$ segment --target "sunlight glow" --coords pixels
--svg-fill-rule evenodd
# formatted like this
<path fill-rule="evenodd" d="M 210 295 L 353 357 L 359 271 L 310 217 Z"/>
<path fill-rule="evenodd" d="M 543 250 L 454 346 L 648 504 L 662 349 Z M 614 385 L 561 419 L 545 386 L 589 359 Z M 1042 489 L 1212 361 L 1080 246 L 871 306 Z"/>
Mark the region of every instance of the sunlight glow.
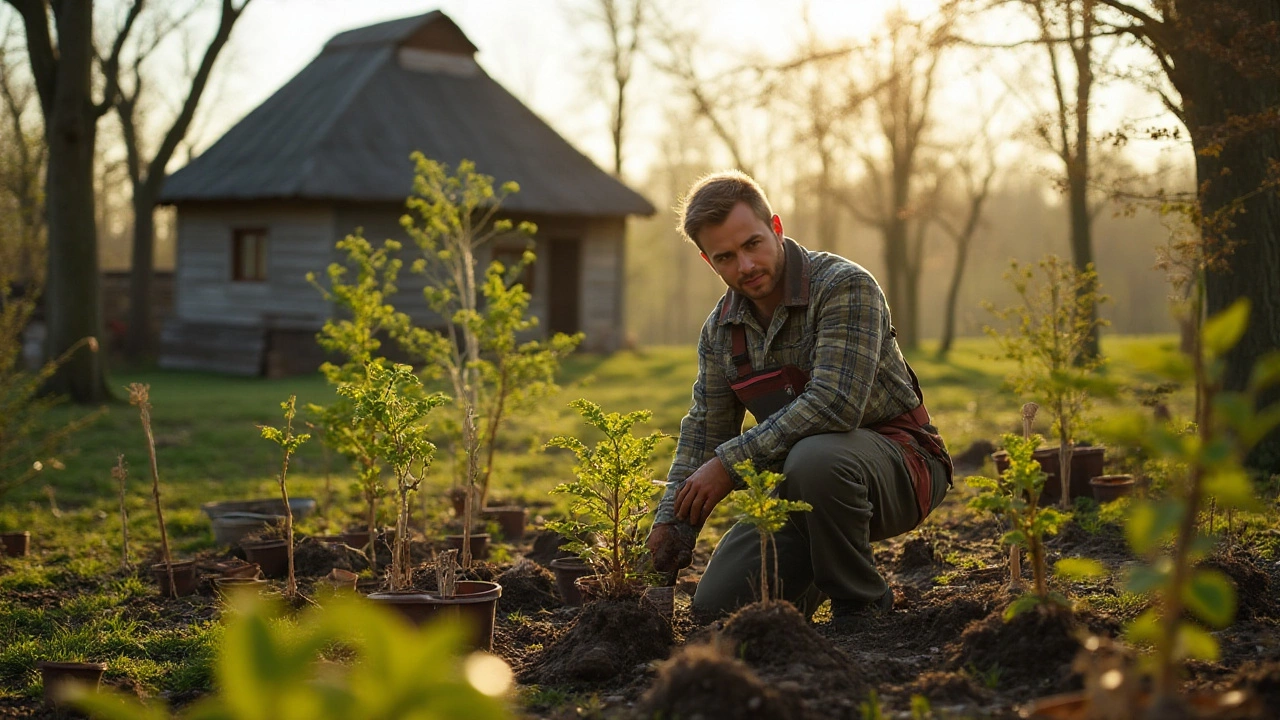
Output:
<path fill-rule="evenodd" d="M 511 669 L 504 660 L 492 654 L 481 652 L 476 652 L 467 657 L 464 664 L 464 674 L 467 681 L 480 692 L 489 696 L 499 696 L 507 692 L 513 684 L 514 677 Z"/>

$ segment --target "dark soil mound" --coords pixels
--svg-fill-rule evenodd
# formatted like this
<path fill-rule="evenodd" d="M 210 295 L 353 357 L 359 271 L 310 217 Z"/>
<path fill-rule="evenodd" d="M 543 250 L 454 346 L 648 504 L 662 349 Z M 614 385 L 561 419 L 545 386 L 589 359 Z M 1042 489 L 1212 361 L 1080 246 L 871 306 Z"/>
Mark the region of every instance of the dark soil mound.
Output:
<path fill-rule="evenodd" d="M 549 565 L 552 560 L 563 557 L 570 557 L 574 554 L 561 549 L 568 540 L 556 532 L 545 530 L 538 533 L 535 538 L 530 552 L 526 554 L 527 558 L 545 567 Z"/>
<path fill-rule="evenodd" d="M 1127 543 L 1122 526 L 1115 523 L 1103 523 L 1097 528 L 1091 531 L 1073 521 L 1065 524 L 1057 535 L 1045 538 L 1045 545 L 1048 549 L 1057 551 L 1066 556 L 1091 558 L 1105 562 L 1116 562 L 1133 559 L 1134 557 Z"/>
<path fill-rule="evenodd" d="M 998 606 L 1003 604 L 1010 596 L 1003 585 L 988 584 L 975 587 L 944 586 L 932 589 L 916 599 L 913 593 L 903 593 L 903 597 L 897 608 L 903 611 L 909 620 L 898 632 L 898 639 L 912 647 L 922 650 L 946 644 L 956 638 L 972 623 L 988 616 Z"/>
<path fill-rule="evenodd" d="M 719 635 L 735 649 L 735 655 L 756 668 L 797 664 L 816 669 L 847 666 L 848 661 L 830 642 L 815 631 L 792 605 L 783 601 L 763 605 L 757 603 L 741 608 L 726 621 Z"/>
<path fill-rule="evenodd" d="M 1261 717 L 1280 718 L 1280 660 L 1271 660 L 1260 663 L 1246 663 L 1241 669 L 1239 673 L 1242 688 L 1248 689 L 1258 696 L 1264 710 Z"/>
<path fill-rule="evenodd" d="M 323 577 L 335 568 L 358 572 L 368 567 L 368 563 L 362 553 L 341 544 L 323 543 L 312 538 L 305 538 L 294 547 L 295 574 L 304 577 Z"/>
<path fill-rule="evenodd" d="M 953 669 L 988 675 L 1002 691 L 1014 686 L 1027 688 L 1038 692 L 1062 692 L 1073 688 L 1071 664 L 1081 646 L 1073 634 L 1079 624 L 1068 612 L 1045 605 L 1021 613 L 1008 622 L 1003 619 L 1004 607 L 1000 607 L 964 630 L 951 654 Z"/>
<path fill-rule="evenodd" d="M 585 605 L 570 629 L 540 654 L 520 676 L 520 682 L 564 686 L 591 685 L 610 681 L 617 686 L 620 675 L 630 672 L 636 666 L 665 656 L 674 641 L 671 625 L 650 606 L 633 600 L 625 601 L 602 600 Z"/>
<path fill-rule="evenodd" d="M 935 562 L 935 552 L 932 540 L 920 535 L 915 535 L 903 543 L 900 553 L 895 564 L 896 572 L 903 572 L 933 566 Z"/>
<path fill-rule="evenodd" d="M 497 576 L 495 582 L 502 586 L 502 595 L 499 601 L 499 610 L 504 613 L 521 612 L 525 615 L 560 606 L 555 594 L 555 580 L 551 572 L 539 565 L 527 559 L 521 559 L 514 566 Z"/>
<path fill-rule="evenodd" d="M 978 469 L 982 467 L 987 459 L 996 451 L 996 447 L 991 441 L 984 439 L 978 439 L 962 452 L 953 456 L 953 463 L 956 468 L 967 469 Z"/>
<path fill-rule="evenodd" d="M 1249 556 L 1241 553 L 1233 554 L 1218 553 L 1201 563 L 1201 567 L 1221 571 L 1231 579 L 1237 590 L 1237 606 L 1236 619 L 1241 620 L 1251 620 L 1280 617 L 1280 600 L 1276 599 L 1270 575 Z"/>
<path fill-rule="evenodd" d="M 976 683 L 970 675 L 960 672 L 928 671 L 922 674 L 906 687 L 912 695 L 921 695 L 934 704 L 982 704 L 989 703 L 994 695 L 991 690 Z"/>
<path fill-rule="evenodd" d="M 775 718 L 781 720 L 798 720 L 802 716 L 795 696 L 785 695 L 766 685 L 743 663 L 728 657 L 714 646 L 694 645 L 685 648 L 661 666 L 656 681 L 640 701 L 638 711 L 643 718 L 718 720 L 753 720 L 757 718 Z"/>

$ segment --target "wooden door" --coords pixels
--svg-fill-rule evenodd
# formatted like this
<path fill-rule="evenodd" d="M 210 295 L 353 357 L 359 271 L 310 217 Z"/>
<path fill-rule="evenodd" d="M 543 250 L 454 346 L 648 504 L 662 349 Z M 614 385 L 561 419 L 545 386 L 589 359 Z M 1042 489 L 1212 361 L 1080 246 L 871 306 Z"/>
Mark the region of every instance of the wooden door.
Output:
<path fill-rule="evenodd" d="M 563 332 L 569 334 L 578 332 L 580 328 L 581 247 L 581 241 L 577 239 L 555 239 L 550 242 L 549 293 L 548 299 L 549 303 L 547 326 L 549 333 Z"/>

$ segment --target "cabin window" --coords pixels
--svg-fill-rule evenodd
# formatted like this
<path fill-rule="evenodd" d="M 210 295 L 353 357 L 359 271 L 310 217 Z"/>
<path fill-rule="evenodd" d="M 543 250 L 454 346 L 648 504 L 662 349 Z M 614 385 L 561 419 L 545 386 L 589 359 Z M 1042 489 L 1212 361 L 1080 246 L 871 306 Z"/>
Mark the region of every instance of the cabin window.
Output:
<path fill-rule="evenodd" d="M 492 259 L 501 262 L 507 270 L 507 276 L 508 284 L 520 283 L 526 293 L 534 294 L 534 264 L 530 263 L 524 266 L 519 275 L 512 280 L 509 271 L 521 261 L 526 248 L 522 246 L 509 245 L 511 246 L 495 246 L 492 252 Z"/>
<path fill-rule="evenodd" d="M 267 280 L 266 263 L 267 230 L 263 229 L 234 229 L 232 240 L 232 277 L 233 281 L 260 282 Z"/>

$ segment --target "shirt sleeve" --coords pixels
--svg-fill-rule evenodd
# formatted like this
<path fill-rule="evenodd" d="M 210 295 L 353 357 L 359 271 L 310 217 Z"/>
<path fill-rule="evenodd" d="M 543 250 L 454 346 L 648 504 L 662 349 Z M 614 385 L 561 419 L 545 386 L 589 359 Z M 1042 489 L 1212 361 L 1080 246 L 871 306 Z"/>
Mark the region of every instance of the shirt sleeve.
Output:
<path fill-rule="evenodd" d="M 814 434 L 848 431 L 859 427 L 878 367 L 882 344 L 889 331 L 889 316 L 882 290 L 868 274 L 857 272 L 834 279 L 814 301 L 818 302 L 814 359 L 810 381 L 803 392 L 783 410 L 738 436 L 727 439 L 717 446 L 716 452 L 737 483 L 741 481 L 734 468 L 737 463 L 750 459 L 760 468 L 780 463 L 798 440 Z"/>
<path fill-rule="evenodd" d="M 699 367 L 697 379 L 693 387 L 692 402 L 689 412 L 681 421 L 679 437 L 673 461 L 668 476 L 665 490 L 655 514 L 655 523 L 667 523 L 676 521 L 674 506 L 676 495 L 686 479 L 704 463 L 715 455 L 717 447 L 740 432 L 745 414 L 745 408 L 738 400 L 718 358 L 714 340 L 719 312 L 718 306 L 705 323 L 700 337 L 698 349 Z"/>

